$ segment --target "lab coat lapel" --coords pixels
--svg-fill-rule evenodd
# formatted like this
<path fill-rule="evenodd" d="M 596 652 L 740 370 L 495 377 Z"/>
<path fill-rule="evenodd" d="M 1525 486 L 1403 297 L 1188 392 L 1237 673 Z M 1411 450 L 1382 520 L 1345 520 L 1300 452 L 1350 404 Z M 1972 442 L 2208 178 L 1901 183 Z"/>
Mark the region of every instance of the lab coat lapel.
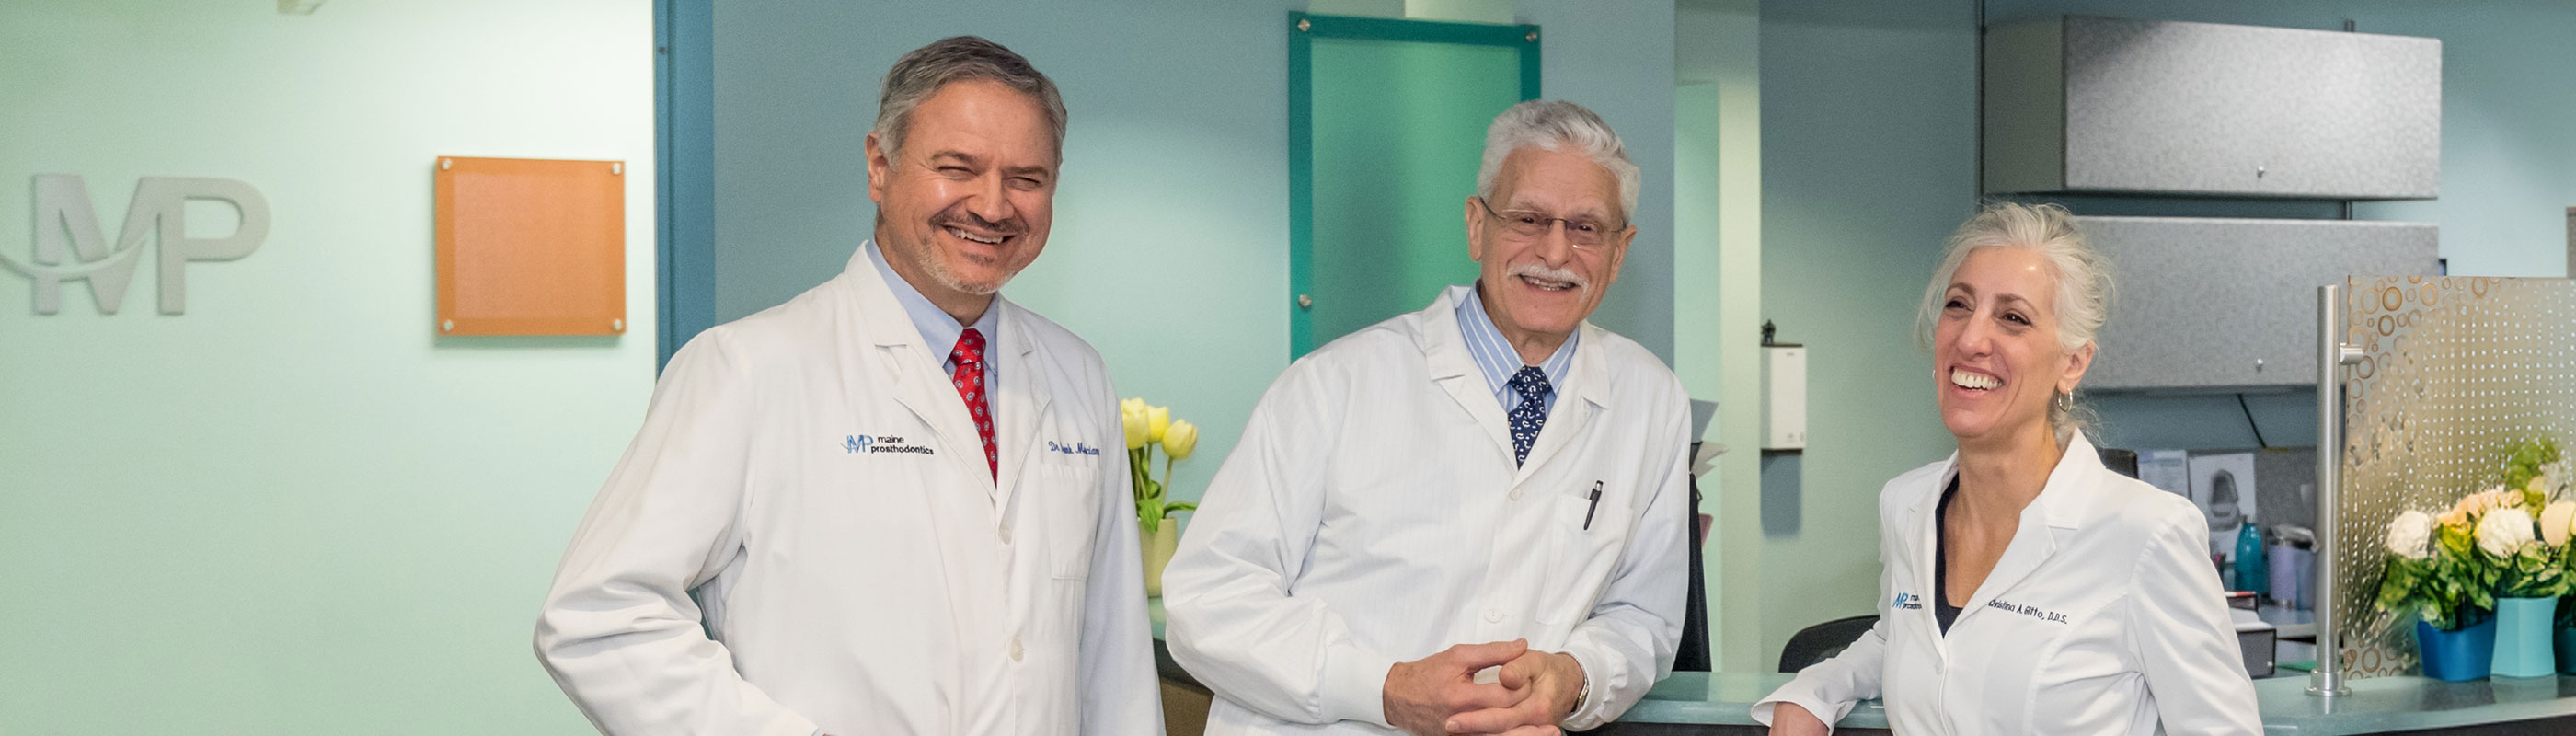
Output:
<path fill-rule="evenodd" d="M 1549 409 L 1549 415 L 1515 475 L 1515 485 L 1524 482 L 1550 459 L 1574 444 L 1597 413 L 1606 410 L 1606 366 L 1600 357 L 1601 332 L 1586 321 L 1578 327 L 1583 336 L 1576 346 L 1570 370 Z"/>
<path fill-rule="evenodd" d="M 1050 404 L 1051 394 L 1041 388 L 1046 383 L 1038 373 L 1044 368 L 1036 355 L 1037 344 L 1023 317 L 1024 310 L 997 295 L 994 308 L 1002 309 L 998 325 L 1001 347 L 998 359 L 999 381 L 997 391 L 988 397 L 997 424 L 996 445 L 999 461 L 996 505 L 1000 508 L 1008 508 L 1019 482 L 1039 445 L 1038 428 Z"/>
<path fill-rule="evenodd" d="M 1961 613 L 1960 621 L 1967 620 L 2039 568 L 2058 548 L 2061 537 L 2075 531 L 2096 481 L 2095 475 L 2102 467 L 2097 451 L 2079 434 L 2069 444 L 2049 476 L 2041 494 L 2023 509 L 2014 537 L 2002 557 Z"/>
<path fill-rule="evenodd" d="M 899 303 L 863 250 L 853 258 L 844 275 L 853 281 L 858 316 L 879 353 L 871 361 L 886 367 L 893 384 L 888 392 L 938 435 L 937 455 L 946 457 L 950 463 L 971 471 L 967 477 L 992 478 L 989 467 L 971 462 L 982 453 L 981 439 L 950 377 L 939 369 L 950 346 L 927 346 Z M 1008 380 L 1011 372 L 1005 369 L 1003 379 Z"/>
<path fill-rule="evenodd" d="M 1955 452 L 1948 461 L 1945 470 L 1931 488 L 1917 495 L 1909 511 L 1912 518 L 1914 554 L 1910 556 L 1913 563 L 1905 573 L 1914 579 L 1913 589 L 1916 596 L 1926 598 L 1918 608 L 1894 610 L 1895 615 L 1917 617 L 1931 636 L 1934 651 L 1945 663 L 1948 659 L 1947 640 L 1940 630 L 1935 610 L 1947 598 L 1938 578 L 1939 513 L 1939 497 L 1958 472 Z"/>
<path fill-rule="evenodd" d="M 1456 315 L 1456 306 L 1471 286 L 1450 286 L 1431 306 L 1420 313 L 1418 339 L 1425 353 L 1428 377 L 1447 392 L 1479 427 L 1483 428 L 1506 458 L 1513 453 L 1506 416 L 1468 351 Z"/>
<path fill-rule="evenodd" d="M 841 319 L 858 327 L 859 335 L 835 334 L 851 364 L 865 366 L 864 374 L 844 377 L 861 382 L 849 394 L 863 396 L 881 392 L 892 396 L 941 436 L 938 455 L 956 456 L 953 430 L 942 425 L 970 421 L 946 376 L 938 370 L 939 361 L 928 356 L 916 329 L 862 248 L 854 254 L 841 278 Z M 921 562 L 946 571 L 940 590 L 956 636 L 988 629 L 989 606 L 980 601 L 980 592 L 958 582 L 972 579 L 978 549 L 974 544 L 956 545 L 951 535 L 960 531 L 948 521 L 965 519 L 974 507 L 994 508 L 941 491 L 954 490 L 944 483 L 926 482 L 911 490 L 922 494 L 931 508 L 964 511 L 960 513 L 933 513 L 920 525 L 929 538 L 922 548 L 929 558 Z M 942 663 L 948 678 L 962 678 L 957 663 Z M 869 413 L 865 407 L 847 407 L 853 415 Z"/>

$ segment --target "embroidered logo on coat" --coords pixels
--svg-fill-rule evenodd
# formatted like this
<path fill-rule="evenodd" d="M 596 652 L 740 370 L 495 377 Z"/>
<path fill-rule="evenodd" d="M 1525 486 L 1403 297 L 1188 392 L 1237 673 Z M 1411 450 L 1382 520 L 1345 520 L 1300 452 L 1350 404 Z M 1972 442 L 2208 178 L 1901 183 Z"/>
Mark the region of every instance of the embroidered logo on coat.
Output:
<path fill-rule="evenodd" d="M 902 453 L 913 454 L 935 455 L 935 450 L 926 446 L 907 444 L 904 437 L 887 435 L 848 435 L 840 446 L 848 453 L 857 454 Z"/>
<path fill-rule="evenodd" d="M 2010 603 L 1999 599 L 1989 600 L 1988 607 L 2028 616 L 2043 622 L 2052 623 L 2065 623 L 2069 621 L 2063 613 L 2041 609 L 2031 606 Z"/>

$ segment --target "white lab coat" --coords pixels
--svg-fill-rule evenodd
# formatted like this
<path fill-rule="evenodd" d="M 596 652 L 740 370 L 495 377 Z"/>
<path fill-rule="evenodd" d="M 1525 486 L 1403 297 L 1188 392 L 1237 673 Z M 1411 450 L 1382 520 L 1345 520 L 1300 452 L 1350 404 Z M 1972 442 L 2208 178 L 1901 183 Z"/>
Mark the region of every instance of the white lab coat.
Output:
<path fill-rule="evenodd" d="M 1164 576 L 1168 642 L 1174 658 L 1215 693 L 1207 734 L 1386 734 L 1382 690 L 1389 667 L 1456 645 L 1527 638 L 1532 649 L 1571 653 L 1591 679 L 1591 700 L 1565 723 L 1583 729 L 1610 720 L 1636 702 L 1672 665 L 1684 608 L 1687 398 L 1675 375 L 1638 344 L 1586 323 L 1566 379 L 1524 464 L 1515 468 L 1504 409 L 1465 348 L 1452 305 L 1471 287 L 1451 287 L 1432 306 L 1338 339 L 1293 364 L 1257 405 L 1242 439 L 1217 473 Z M 1596 481 L 1603 491 L 1596 510 L 1589 497 Z"/>
<path fill-rule="evenodd" d="M 1808 668 L 1753 707 L 1754 718 L 1768 724 L 1775 703 L 1794 702 L 1831 724 L 1864 698 L 1883 697 L 1890 726 L 1899 734 L 2261 734 L 2257 702 L 2206 546 L 2204 517 L 2188 500 L 2106 469 L 2090 442 L 2074 437 L 2037 498 L 2025 508 L 2004 554 L 1943 636 L 1933 613 L 1936 510 L 1943 490 L 1955 474 L 1956 455 L 1888 481 L 1880 497 L 1882 579 L 1879 623 L 1838 656 Z"/>
<path fill-rule="evenodd" d="M 996 483 L 964 404 L 939 365 L 951 346 L 926 346 L 881 277 L 861 252 L 841 275 L 779 306 L 699 334 L 676 354 L 661 377 L 642 430 L 595 499 L 566 553 L 536 628 L 535 649 L 560 686 L 603 732 L 615 734 L 1115 734 L 1161 733 L 1160 710 L 1116 396 L 1097 353 L 1070 332 L 997 296 L 999 327 L 992 348 L 1000 482 Z"/>

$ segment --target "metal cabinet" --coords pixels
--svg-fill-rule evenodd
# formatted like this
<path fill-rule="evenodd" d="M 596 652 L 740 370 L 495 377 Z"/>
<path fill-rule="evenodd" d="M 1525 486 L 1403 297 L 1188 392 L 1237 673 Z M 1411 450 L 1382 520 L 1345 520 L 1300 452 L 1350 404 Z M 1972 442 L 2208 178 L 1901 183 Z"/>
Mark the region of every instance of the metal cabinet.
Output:
<path fill-rule="evenodd" d="M 2346 199 L 2432 198 L 2438 195 L 2441 110 L 2441 43 L 2438 39 L 2282 28 L 2070 16 L 1991 28 L 1985 39 L 1985 190 L 1999 193 L 2082 192 Z"/>
<path fill-rule="evenodd" d="M 2194 392 L 2313 386 L 2316 374 L 2316 286 L 2344 283 L 2349 276 L 2437 274 L 2438 229 L 2432 224 L 2369 221 L 2138 217 L 2078 217 L 2091 243 L 2111 261 L 2118 289 L 2106 323 L 2097 335 L 2098 357 L 2083 382 L 2089 390 Z"/>

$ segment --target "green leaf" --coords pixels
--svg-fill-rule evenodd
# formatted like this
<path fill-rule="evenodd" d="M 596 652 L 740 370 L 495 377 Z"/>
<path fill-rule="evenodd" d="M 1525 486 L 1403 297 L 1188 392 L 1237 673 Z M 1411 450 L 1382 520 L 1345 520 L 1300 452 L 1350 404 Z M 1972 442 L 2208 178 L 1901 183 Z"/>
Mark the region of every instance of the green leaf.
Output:
<path fill-rule="evenodd" d="M 2547 464 L 2558 461 L 2560 454 L 2556 440 L 2548 437 L 2540 437 L 2517 443 L 2509 448 L 2501 465 L 2501 481 L 2506 487 L 2516 490 L 2524 490 L 2532 478 L 2540 476 Z"/>
<path fill-rule="evenodd" d="M 2419 563 L 2400 556 L 2391 556 L 2384 569 L 2383 578 L 2376 597 L 2376 603 L 2381 611 L 2400 612 L 2416 606 L 2422 581 Z"/>

